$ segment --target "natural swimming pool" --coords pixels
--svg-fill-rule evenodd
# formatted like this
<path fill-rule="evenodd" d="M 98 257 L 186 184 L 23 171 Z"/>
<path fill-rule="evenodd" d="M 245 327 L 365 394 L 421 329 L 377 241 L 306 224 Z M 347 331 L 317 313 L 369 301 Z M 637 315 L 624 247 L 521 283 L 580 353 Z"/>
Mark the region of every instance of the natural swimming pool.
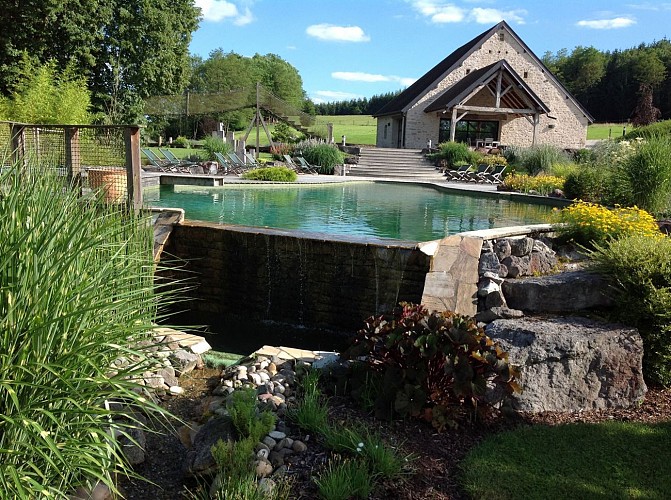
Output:
<path fill-rule="evenodd" d="M 551 210 L 550 206 L 523 203 L 497 198 L 456 194 L 426 186 L 393 183 L 353 182 L 354 183 L 285 185 L 230 184 L 222 187 L 166 186 L 145 192 L 145 203 L 152 206 L 184 208 L 186 219 L 228 224 L 235 224 L 341 235 L 396 239 L 411 241 L 425 241 L 439 239 L 458 232 L 546 222 Z"/>

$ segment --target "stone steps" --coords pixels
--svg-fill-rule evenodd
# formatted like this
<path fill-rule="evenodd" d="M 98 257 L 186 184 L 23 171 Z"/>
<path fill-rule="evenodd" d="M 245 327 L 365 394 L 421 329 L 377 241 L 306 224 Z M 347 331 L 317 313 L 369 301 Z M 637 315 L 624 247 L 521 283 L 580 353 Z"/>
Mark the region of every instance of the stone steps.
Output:
<path fill-rule="evenodd" d="M 350 175 L 362 177 L 376 177 L 397 178 L 405 180 L 413 179 L 438 182 L 445 181 L 445 177 L 435 169 L 432 163 L 425 158 L 421 150 L 381 148 L 361 148 L 358 165 L 351 165 Z"/>

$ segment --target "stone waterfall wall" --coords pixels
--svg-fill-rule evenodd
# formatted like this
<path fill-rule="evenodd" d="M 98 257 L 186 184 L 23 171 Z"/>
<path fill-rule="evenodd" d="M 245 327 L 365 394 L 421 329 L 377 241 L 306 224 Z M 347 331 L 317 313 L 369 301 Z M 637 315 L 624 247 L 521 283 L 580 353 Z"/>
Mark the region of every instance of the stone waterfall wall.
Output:
<path fill-rule="evenodd" d="M 162 260 L 170 269 L 170 278 L 187 279 L 196 287 L 188 292 L 190 300 L 178 308 L 216 316 L 233 314 L 309 326 L 317 326 L 339 330 L 356 331 L 367 316 L 389 311 L 400 301 L 420 302 L 430 259 L 412 243 L 391 245 L 381 240 L 365 242 L 353 238 L 346 241 L 325 240 L 306 233 L 201 223 L 187 222 L 175 226 L 164 249 Z"/>

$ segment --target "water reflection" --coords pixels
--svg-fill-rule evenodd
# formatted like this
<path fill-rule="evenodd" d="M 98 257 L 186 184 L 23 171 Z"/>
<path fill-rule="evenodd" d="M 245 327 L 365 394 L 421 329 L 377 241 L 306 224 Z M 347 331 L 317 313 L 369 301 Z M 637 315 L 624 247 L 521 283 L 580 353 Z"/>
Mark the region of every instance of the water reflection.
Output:
<path fill-rule="evenodd" d="M 330 233 L 338 235 L 352 235 L 420 241 L 436 239 L 458 232 L 533 223 L 545 222 L 552 209 L 546 206 L 527 204 L 493 198 L 451 194 L 428 187 L 403 184 L 365 183 L 348 183 L 333 185 L 311 185 L 272 187 L 243 185 L 219 187 L 163 186 L 156 196 L 155 191 L 145 199 L 156 206 L 185 208 L 187 219 L 214 222 Z"/>

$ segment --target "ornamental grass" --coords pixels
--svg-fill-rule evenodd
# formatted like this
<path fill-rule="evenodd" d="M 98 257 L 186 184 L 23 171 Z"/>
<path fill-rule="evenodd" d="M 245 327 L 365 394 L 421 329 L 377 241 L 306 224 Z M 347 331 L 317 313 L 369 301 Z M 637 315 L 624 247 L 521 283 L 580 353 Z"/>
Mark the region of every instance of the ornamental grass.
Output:
<path fill-rule="evenodd" d="M 147 399 L 134 381 L 150 366 L 139 342 L 147 346 L 152 326 L 167 298 L 155 292 L 150 218 L 102 203 L 102 196 L 83 198 L 55 175 L 42 171 L 37 175 L 14 166 L 0 176 L 0 360 L 0 489 L 3 498 L 64 498 L 79 486 L 90 487 L 100 480 L 116 492 L 113 479 L 117 473 L 132 474 L 116 437 L 126 435 L 138 424 L 132 413 L 141 409 L 145 415 L 165 415 L 164 411 Z M 121 359 L 127 360 L 123 366 L 112 366 Z"/>

